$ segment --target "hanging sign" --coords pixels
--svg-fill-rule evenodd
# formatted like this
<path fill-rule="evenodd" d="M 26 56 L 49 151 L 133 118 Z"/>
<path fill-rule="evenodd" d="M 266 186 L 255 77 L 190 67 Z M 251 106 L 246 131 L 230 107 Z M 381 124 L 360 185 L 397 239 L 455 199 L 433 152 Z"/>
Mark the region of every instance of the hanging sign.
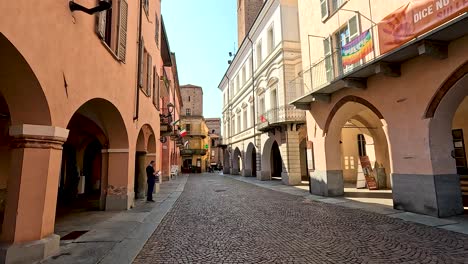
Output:
<path fill-rule="evenodd" d="M 373 43 L 371 33 L 369 29 L 342 47 L 341 51 L 342 59 L 343 66 L 353 65 L 354 64 L 365 58 L 365 56 L 373 51 Z"/>
<path fill-rule="evenodd" d="M 406 4 L 384 18 L 378 24 L 379 39 L 380 53 L 383 54 L 400 46 L 414 38 L 419 36 L 468 11 L 468 0 L 415 0 Z"/>

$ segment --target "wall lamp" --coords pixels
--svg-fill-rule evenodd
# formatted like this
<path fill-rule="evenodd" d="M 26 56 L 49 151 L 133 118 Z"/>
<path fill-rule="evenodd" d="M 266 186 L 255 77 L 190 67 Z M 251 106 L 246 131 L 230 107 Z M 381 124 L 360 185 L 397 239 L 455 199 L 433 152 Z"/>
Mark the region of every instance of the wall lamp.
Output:
<path fill-rule="evenodd" d="M 71 11 L 72 12 L 77 11 L 81 11 L 91 15 L 95 13 L 104 11 L 109 9 L 113 6 L 112 5 L 111 1 L 107 2 L 109 1 L 100 0 L 98 6 L 91 8 L 90 9 L 83 6 L 72 1 L 69 2 L 69 7 Z"/>

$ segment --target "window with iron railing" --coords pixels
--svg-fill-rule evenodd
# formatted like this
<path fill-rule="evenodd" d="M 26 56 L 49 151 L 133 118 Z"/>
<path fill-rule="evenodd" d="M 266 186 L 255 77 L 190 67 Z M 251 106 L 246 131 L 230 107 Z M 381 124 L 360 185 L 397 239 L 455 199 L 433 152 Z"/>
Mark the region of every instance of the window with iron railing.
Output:
<path fill-rule="evenodd" d="M 349 0 L 320 0 L 321 12 L 321 14 L 322 20 L 326 20 L 326 19 L 337 11 L 342 5 L 348 1 Z"/>

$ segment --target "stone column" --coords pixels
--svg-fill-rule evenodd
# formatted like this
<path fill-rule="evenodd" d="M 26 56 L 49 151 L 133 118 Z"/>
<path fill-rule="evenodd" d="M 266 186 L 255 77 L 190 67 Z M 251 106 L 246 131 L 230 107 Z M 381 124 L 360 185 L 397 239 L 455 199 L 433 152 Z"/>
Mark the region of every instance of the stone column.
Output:
<path fill-rule="evenodd" d="M 129 190 L 129 181 L 134 181 L 134 178 L 129 175 L 129 149 L 107 149 L 108 161 L 107 174 L 108 175 L 107 182 L 108 182 L 106 190 L 106 211 L 117 211 L 130 209 L 134 204 L 134 190 Z"/>
<path fill-rule="evenodd" d="M 58 187 L 62 154 L 62 146 L 68 136 L 68 130 L 64 128 L 24 124 L 10 127 L 12 154 L 5 214 L 3 225 L 1 240 L 3 244 L 0 248 L 0 263 L 31 263 L 47 257 L 57 252 L 59 248 L 60 237 L 53 233 L 54 229 Z"/>
<path fill-rule="evenodd" d="M 147 153 L 145 152 L 137 152 L 135 157 L 136 161 L 136 167 L 135 176 L 137 180 L 136 193 L 136 199 L 141 199 L 145 197 L 146 189 L 146 176 L 147 156 L 146 158 Z"/>
<path fill-rule="evenodd" d="M 300 152 L 300 145 L 299 136 L 296 131 L 292 131 L 288 129 L 288 131 L 282 133 L 287 133 L 286 136 L 287 140 L 287 144 L 283 143 L 280 147 L 280 149 L 285 168 L 283 168 L 282 179 L 283 183 L 287 185 L 296 185 L 301 183 L 301 175 Z"/>

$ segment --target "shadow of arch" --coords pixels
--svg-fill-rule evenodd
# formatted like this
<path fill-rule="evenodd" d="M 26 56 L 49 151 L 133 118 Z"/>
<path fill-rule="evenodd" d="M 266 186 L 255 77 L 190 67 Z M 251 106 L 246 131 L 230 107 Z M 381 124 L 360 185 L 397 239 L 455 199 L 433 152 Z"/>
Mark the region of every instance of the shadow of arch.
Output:
<path fill-rule="evenodd" d="M 223 156 L 224 156 L 223 173 L 224 174 L 230 174 L 231 166 L 231 158 L 230 149 L 225 149 L 224 152 Z"/>
<path fill-rule="evenodd" d="M 257 167 L 256 164 L 256 157 L 257 153 L 256 148 L 253 143 L 249 143 L 247 147 L 247 149 L 244 160 L 245 161 L 244 168 L 244 176 L 256 176 Z"/>
<path fill-rule="evenodd" d="M 0 32 L 0 91 L 4 98 L 8 106 L 12 125 L 28 124 L 45 125 L 52 125 L 50 109 L 46 97 L 38 79 L 26 60 L 11 42 Z"/>
<path fill-rule="evenodd" d="M 281 177 L 282 169 L 284 166 L 283 162 L 277 141 L 272 137 L 267 139 L 264 145 L 261 159 L 262 163 L 261 165 L 262 171 L 261 169 L 261 174 L 262 179 L 266 180 L 270 180 L 274 177 Z"/>

